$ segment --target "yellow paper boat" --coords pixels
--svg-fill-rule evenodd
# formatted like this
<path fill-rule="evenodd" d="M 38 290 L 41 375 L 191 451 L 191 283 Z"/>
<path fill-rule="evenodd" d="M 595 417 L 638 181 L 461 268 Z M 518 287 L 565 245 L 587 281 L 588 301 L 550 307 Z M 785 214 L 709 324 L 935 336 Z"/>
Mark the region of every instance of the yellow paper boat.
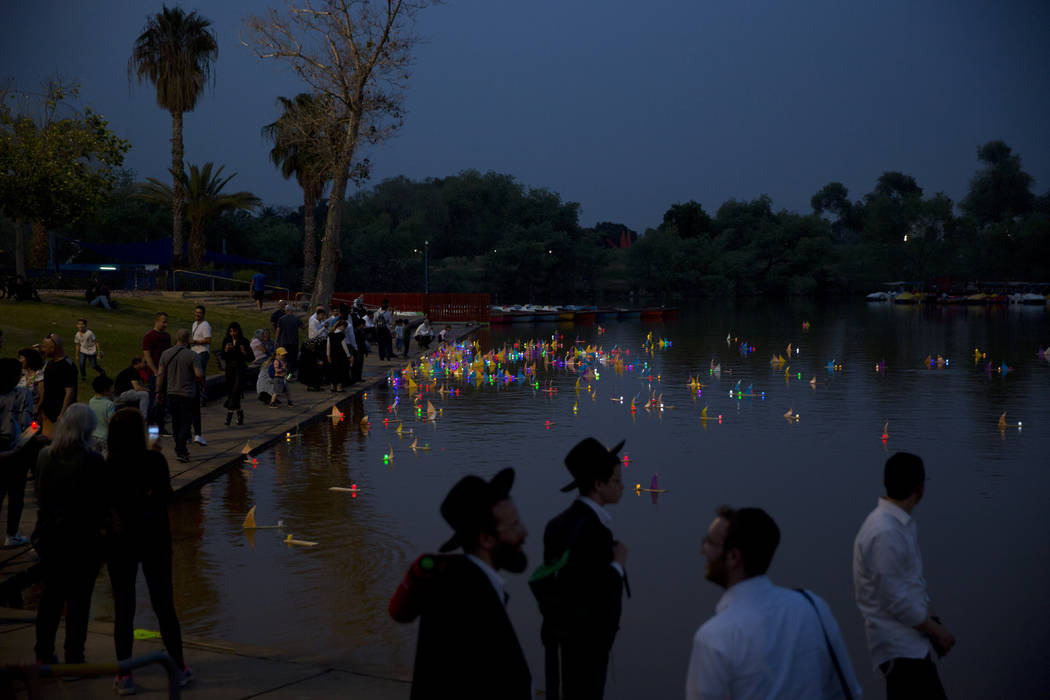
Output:
<path fill-rule="evenodd" d="M 310 547 L 317 546 L 319 542 L 314 542 L 310 541 L 294 539 L 292 535 L 288 534 L 284 541 L 288 545 L 293 545 Z"/>
<path fill-rule="evenodd" d="M 428 420 L 434 420 L 437 416 L 437 412 L 431 401 L 427 400 L 427 416 Z"/>
<path fill-rule="evenodd" d="M 283 527 L 283 521 L 278 521 L 277 525 L 263 526 L 258 526 L 254 518 L 256 506 L 253 505 L 249 510 L 242 524 L 242 528 L 246 530 L 269 529 L 278 529 Z"/>
<path fill-rule="evenodd" d="M 998 423 L 998 427 L 1001 429 L 1005 429 L 1007 426 L 1005 418 L 1008 412 L 1004 411 L 999 418 Z"/>
<path fill-rule="evenodd" d="M 252 449 L 250 445 L 250 442 L 246 442 L 245 446 L 241 449 L 241 454 L 245 455 L 249 455 L 250 454 Z"/>

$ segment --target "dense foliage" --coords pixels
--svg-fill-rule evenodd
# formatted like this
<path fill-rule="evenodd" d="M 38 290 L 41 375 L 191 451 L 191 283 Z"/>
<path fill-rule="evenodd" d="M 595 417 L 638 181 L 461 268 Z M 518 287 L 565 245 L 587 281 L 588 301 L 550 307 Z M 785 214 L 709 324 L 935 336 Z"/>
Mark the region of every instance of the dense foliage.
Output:
<path fill-rule="evenodd" d="M 675 304 L 691 298 L 746 295 L 811 295 L 868 292 L 891 280 L 912 280 L 958 287 L 977 281 L 1050 281 L 1050 195 L 1035 196 L 1017 155 L 999 141 L 978 148 L 979 164 L 967 196 L 957 208 L 943 192 L 927 195 L 913 177 L 896 171 L 882 174 L 869 193 L 852 202 L 844 185 L 833 181 L 813 195 L 811 214 L 778 210 L 764 194 L 750 201 L 727 200 L 711 215 L 696 201 L 672 203 L 659 224 L 640 235 L 613 221 L 587 228 L 579 224 L 579 206 L 546 189 L 526 187 L 509 174 L 470 172 L 418 181 L 396 176 L 347 198 L 342 229 L 342 260 L 336 285 L 341 290 L 423 291 L 427 263 L 431 291 L 490 292 L 499 302 L 614 303 Z M 304 208 L 222 213 L 203 228 L 208 249 L 283 263 L 285 284 L 299 289 L 303 264 Z M 75 237 L 113 241 L 143 240 L 167 236 L 166 216 L 156 206 L 133 197 L 135 177 L 128 173 L 106 207 L 66 231 Z M 321 201 L 312 213 L 319 222 L 327 217 L 327 202 Z"/>

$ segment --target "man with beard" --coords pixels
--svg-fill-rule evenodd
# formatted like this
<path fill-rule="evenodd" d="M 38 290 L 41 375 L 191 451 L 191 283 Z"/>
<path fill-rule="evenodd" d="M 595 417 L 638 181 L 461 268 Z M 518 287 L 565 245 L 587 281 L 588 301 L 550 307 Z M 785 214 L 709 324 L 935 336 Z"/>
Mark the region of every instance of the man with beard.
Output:
<path fill-rule="evenodd" d="M 686 684 L 686 700 L 713 698 L 859 698 L 862 692 L 856 679 L 837 624 L 827 604 L 818 596 L 803 589 L 792 590 L 774 585 L 766 574 L 780 539 L 779 527 L 765 511 L 755 508 L 734 509 L 722 505 L 702 542 L 701 550 L 706 559 L 705 578 L 726 589 L 716 606 L 716 614 L 695 633 Z"/>
<path fill-rule="evenodd" d="M 619 502 L 623 493 L 622 466 L 618 453 L 624 441 L 609 451 L 595 438 L 587 438 L 575 445 L 565 458 L 565 464 L 575 480 L 562 489 L 562 493 L 578 488 L 579 496 L 570 507 L 549 522 L 544 535 L 544 566 L 534 575 L 534 579 L 544 570 L 556 570 L 553 597 L 548 600 L 534 587 L 544 618 L 540 636 L 545 647 L 547 695 L 552 699 L 578 700 L 603 697 L 610 651 L 619 627 L 623 589 L 630 595 L 625 572 L 627 549 L 623 543 L 615 540 L 610 529 L 612 517 L 604 507 Z"/>
<path fill-rule="evenodd" d="M 406 623 L 421 617 L 413 677 L 411 700 L 452 697 L 462 700 L 488 700 L 492 698 L 527 700 L 531 697 L 531 676 L 519 642 L 505 610 L 508 597 L 498 570 L 522 573 L 527 563 L 522 549 L 527 533 L 509 493 L 514 477 L 513 469 L 503 469 L 489 483 L 474 475 L 464 477 L 453 487 L 441 505 L 440 512 L 456 533 L 439 550 L 444 553 L 462 547 L 464 555 L 423 555 L 412 564 L 390 602 L 389 612 L 396 621 Z"/>

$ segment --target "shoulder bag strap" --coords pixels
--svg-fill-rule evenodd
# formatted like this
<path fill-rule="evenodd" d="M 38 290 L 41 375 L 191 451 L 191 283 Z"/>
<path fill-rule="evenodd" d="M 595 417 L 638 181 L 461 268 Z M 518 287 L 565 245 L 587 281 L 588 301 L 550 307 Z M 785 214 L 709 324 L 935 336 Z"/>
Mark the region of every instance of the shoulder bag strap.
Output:
<path fill-rule="evenodd" d="M 811 596 L 803 589 L 795 589 L 806 598 L 813 608 L 817 615 L 832 662 L 841 684 L 846 700 L 852 700 L 852 695 L 849 688 L 836 655 L 827 634 L 820 612 Z"/>

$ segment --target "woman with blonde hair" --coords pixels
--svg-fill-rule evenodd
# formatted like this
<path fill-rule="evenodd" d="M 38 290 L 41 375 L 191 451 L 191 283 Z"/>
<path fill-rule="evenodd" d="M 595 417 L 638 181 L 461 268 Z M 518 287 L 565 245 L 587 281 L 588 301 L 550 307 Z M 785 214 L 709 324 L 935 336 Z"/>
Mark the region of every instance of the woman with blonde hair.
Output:
<path fill-rule="evenodd" d="M 102 457 L 94 450 L 92 434 L 96 425 L 96 415 L 86 404 L 74 403 L 67 408 L 56 425 L 50 445 L 41 450 L 37 460 L 36 496 L 38 505 L 37 525 L 32 535 L 32 542 L 40 558 L 44 587 L 37 614 L 35 656 L 40 663 L 54 663 L 57 659 L 54 654 L 55 637 L 64 606 L 66 610 L 65 663 L 81 663 L 85 661 L 84 651 L 92 592 L 101 562 L 101 547 L 106 513 L 102 491 L 104 468 Z"/>

